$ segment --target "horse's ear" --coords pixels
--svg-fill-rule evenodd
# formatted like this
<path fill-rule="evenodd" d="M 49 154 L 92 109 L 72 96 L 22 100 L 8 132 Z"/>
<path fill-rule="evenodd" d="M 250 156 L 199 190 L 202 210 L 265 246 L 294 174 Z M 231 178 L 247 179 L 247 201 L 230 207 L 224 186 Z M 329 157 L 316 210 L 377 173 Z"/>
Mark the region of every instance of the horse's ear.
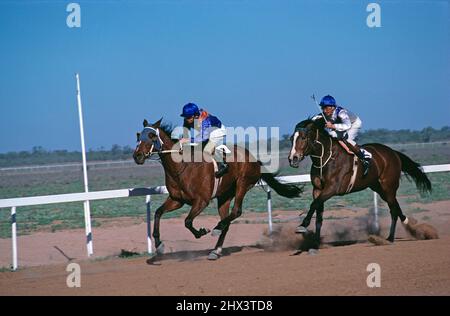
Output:
<path fill-rule="evenodd" d="M 145 119 L 144 118 L 143 125 L 145 127 L 147 127 L 149 125 L 147 120 Z"/>
<path fill-rule="evenodd" d="M 137 141 L 141 140 L 140 139 L 140 135 L 141 135 L 138 131 L 137 134 Z"/>
<path fill-rule="evenodd" d="M 160 127 L 161 123 L 163 118 L 160 119 L 156 122 L 152 125 L 157 128 Z"/>

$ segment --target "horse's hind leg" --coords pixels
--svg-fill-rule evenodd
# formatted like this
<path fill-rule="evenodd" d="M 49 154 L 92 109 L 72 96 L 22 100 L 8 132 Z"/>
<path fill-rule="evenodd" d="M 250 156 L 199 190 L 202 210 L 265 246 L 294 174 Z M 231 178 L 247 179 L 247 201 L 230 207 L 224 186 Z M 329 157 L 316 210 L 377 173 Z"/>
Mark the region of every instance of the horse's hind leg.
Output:
<path fill-rule="evenodd" d="M 153 237 L 155 241 L 155 246 L 158 253 L 162 253 L 164 252 L 164 248 L 163 244 L 160 239 L 160 221 L 161 217 L 164 213 L 172 211 L 178 209 L 183 206 L 183 203 L 182 203 L 178 201 L 174 200 L 169 196 L 163 204 L 156 210 L 154 220 L 154 224 Z"/>
<path fill-rule="evenodd" d="M 386 201 L 390 210 L 391 218 L 391 224 L 389 234 L 387 241 L 394 242 L 395 237 L 395 233 L 397 221 L 399 217 L 402 222 L 405 222 L 406 217 L 403 213 L 399 204 L 396 198 L 396 187 L 394 186 L 389 188 L 385 188 L 381 185 L 371 188 L 377 192 L 384 201 Z M 397 187 L 398 189 L 398 184 Z"/>
<path fill-rule="evenodd" d="M 213 230 L 212 234 L 213 236 L 220 235 L 213 251 L 211 251 L 207 258 L 210 260 L 217 260 L 221 256 L 223 243 L 229 227 L 228 225 L 221 230 Z M 218 197 L 218 209 L 221 220 L 224 220 L 228 215 L 231 202 L 234 193 L 227 196 Z"/>
<path fill-rule="evenodd" d="M 208 202 L 204 201 L 195 201 L 188 215 L 185 220 L 185 227 L 190 230 L 195 237 L 197 239 L 209 233 L 209 230 L 208 230 L 204 228 L 203 227 L 198 230 L 193 227 L 193 222 L 194 218 L 198 216 L 208 204 Z"/>
<path fill-rule="evenodd" d="M 234 204 L 231 213 L 220 221 L 213 230 L 213 235 L 216 236 L 220 234 L 230 225 L 231 221 L 232 221 L 237 218 L 242 214 L 242 205 L 244 197 L 246 193 L 251 187 L 253 185 L 241 185 L 237 184 L 236 192 Z"/>
<path fill-rule="evenodd" d="M 395 197 L 394 197 L 387 200 L 391 215 L 391 225 L 389 235 L 387 239 L 388 241 L 393 242 L 394 242 L 395 236 L 396 224 L 399 217 L 402 222 L 405 222 L 406 218 L 406 217 L 403 213 L 397 200 Z"/>

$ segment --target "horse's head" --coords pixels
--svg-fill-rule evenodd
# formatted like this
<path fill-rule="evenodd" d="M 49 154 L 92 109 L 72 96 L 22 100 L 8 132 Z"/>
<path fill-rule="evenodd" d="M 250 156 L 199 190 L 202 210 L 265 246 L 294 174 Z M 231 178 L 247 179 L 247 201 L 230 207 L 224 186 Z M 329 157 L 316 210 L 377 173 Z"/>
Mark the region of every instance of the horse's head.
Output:
<path fill-rule="evenodd" d="M 144 127 L 141 133 L 137 133 L 137 145 L 135 150 L 133 154 L 134 161 L 138 164 L 143 164 L 146 158 L 150 157 L 152 154 L 161 150 L 163 144 L 160 135 L 160 127 L 162 119 L 153 124 L 149 124 L 147 120 L 142 121 Z"/>
<path fill-rule="evenodd" d="M 311 120 L 313 119 L 307 119 L 297 124 L 295 128 L 294 132 L 291 136 L 292 147 L 288 158 L 290 166 L 295 168 L 299 168 L 299 163 L 303 160 L 305 156 L 310 155 L 314 148 L 314 144 L 316 140 L 318 134 L 317 133 L 322 131 L 325 123 L 323 119 Z"/>

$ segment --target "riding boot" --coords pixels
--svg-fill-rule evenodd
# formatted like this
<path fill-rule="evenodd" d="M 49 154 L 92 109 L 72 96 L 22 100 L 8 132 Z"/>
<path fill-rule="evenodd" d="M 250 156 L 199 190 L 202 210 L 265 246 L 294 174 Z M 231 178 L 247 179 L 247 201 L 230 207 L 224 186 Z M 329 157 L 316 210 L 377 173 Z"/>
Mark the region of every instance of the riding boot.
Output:
<path fill-rule="evenodd" d="M 219 158 L 217 162 L 218 164 L 218 170 L 215 174 L 215 177 L 218 178 L 222 177 L 228 170 L 228 166 L 229 167 L 225 159 L 226 158 L 225 154 L 223 154 L 222 161 L 219 161 Z"/>
<path fill-rule="evenodd" d="M 366 158 L 363 151 L 360 148 L 357 154 L 357 156 L 362 163 L 363 167 L 363 176 L 366 176 L 368 173 L 369 168 L 370 164 L 370 158 Z"/>
<path fill-rule="evenodd" d="M 369 173 L 368 172 L 370 165 L 370 158 L 366 158 L 362 149 L 357 145 L 353 145 L 347 141 L 344 141 L 351 150 L 359 159 L 362 163 L 363 167 L 363 176 L 365 176 Z"/>

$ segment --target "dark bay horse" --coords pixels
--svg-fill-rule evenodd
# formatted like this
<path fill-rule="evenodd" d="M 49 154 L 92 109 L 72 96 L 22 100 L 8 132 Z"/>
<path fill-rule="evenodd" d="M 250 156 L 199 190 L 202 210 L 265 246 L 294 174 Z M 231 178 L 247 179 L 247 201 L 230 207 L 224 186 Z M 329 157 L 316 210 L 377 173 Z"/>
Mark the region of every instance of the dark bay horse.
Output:
<path fill-rule="evenodd" d="M 191 205 L 191 209 L 185 220 L 185 227 L 191 231 L 195 238 L 200 238 L 210 231 L 201 227 L 198 231 L 193 225 L 194 218 L 200 214 L 213 198 L 217 198 L 220 220 L 211 233 L 215 236 L 220 235 L 214 250 L 210 252 L 208 259 L 215 260 L 220 257 L 223 243 L 231 222 L 241 215 L 244 196 L 261 178 L 280 195 L 290 198 L 298 197 L 302 191 L 300 187 L 293 185 L 283 184 L 276 180 L 273 174 L 261 172 L 261 162 L 249 158 L 251 154 L 247 150 L 234 145 L 234 157 L 241 157 L 229 162 L 229 170 L 222 178 L 214 190 L 215 185 L 214 166 L 212 162 L 184 162 L 174 148 L 179 148 L 170 137 L 171 132 L 167 125 L 161 125 L 161 120 L 151 125 L 144 119 L 144 129 L 138 136 L 138 143 L 133 155 L 136 164 L 143 164 L 146 158 L 154 154 L 159 154 L 165 173 L 165 182 L 169 195 L 165 202 L 156 210 L 153 235 L 158 254 L 163 252 L 163 244 L 160 239 L 160 219 L 163 214 L 180 208 L 185 204 Z M 231 213 L 229 213 L 230 204 L 233 198 L 235 199 Z"/>
<path fill-rule="evenodd" d="M 373 158 L 367 175 L 363 177 L 363 170 L 360 160 L 354 162 L 354 157 L 345 151 L 335 138 L 330 137 L 324 129 L 325 121 L 321 118 L 316 120 L 307 119 L 297 124 L 294 133 L 291 137 L 292 143 L 292 148 L 288 159 L 291 167 L 298 167 L 299 163 L 306 156 L 310 156 L 313 164 L 310 172 L 313 189 L 313 201 L 307 214 L 302 223 L 297 229 L 296 233 L 306 233 L 314 212 L 316 212 L 316 222 L 315 241 L 317 248 L 320 243 L 320 232 L 323 220 L 324 202 L 336 195 L 342 195 L 363 190 L 369 188 L 378 193 L 389 206 L 392 221 L 387 241 L 394 242 L 396 225 L 398 217 L 405 226 L 408 222 L 408 218 L 404 215 L 396 198 L 396 193 L 399 186 L 399 182 L 402 171 L 413 179 L 418 189 L 423 192 L 431 192 L 431 184 L 425 173 L 421 170 L 420 165 L 405 155 L 384 145 L 375 143 L 362 146 L 372 154 Z M 354 177 L 353 166 L 356 162 L 357 170 Z M 350 183 L 352 176 L 354 180 L 352 187 Z"/>

